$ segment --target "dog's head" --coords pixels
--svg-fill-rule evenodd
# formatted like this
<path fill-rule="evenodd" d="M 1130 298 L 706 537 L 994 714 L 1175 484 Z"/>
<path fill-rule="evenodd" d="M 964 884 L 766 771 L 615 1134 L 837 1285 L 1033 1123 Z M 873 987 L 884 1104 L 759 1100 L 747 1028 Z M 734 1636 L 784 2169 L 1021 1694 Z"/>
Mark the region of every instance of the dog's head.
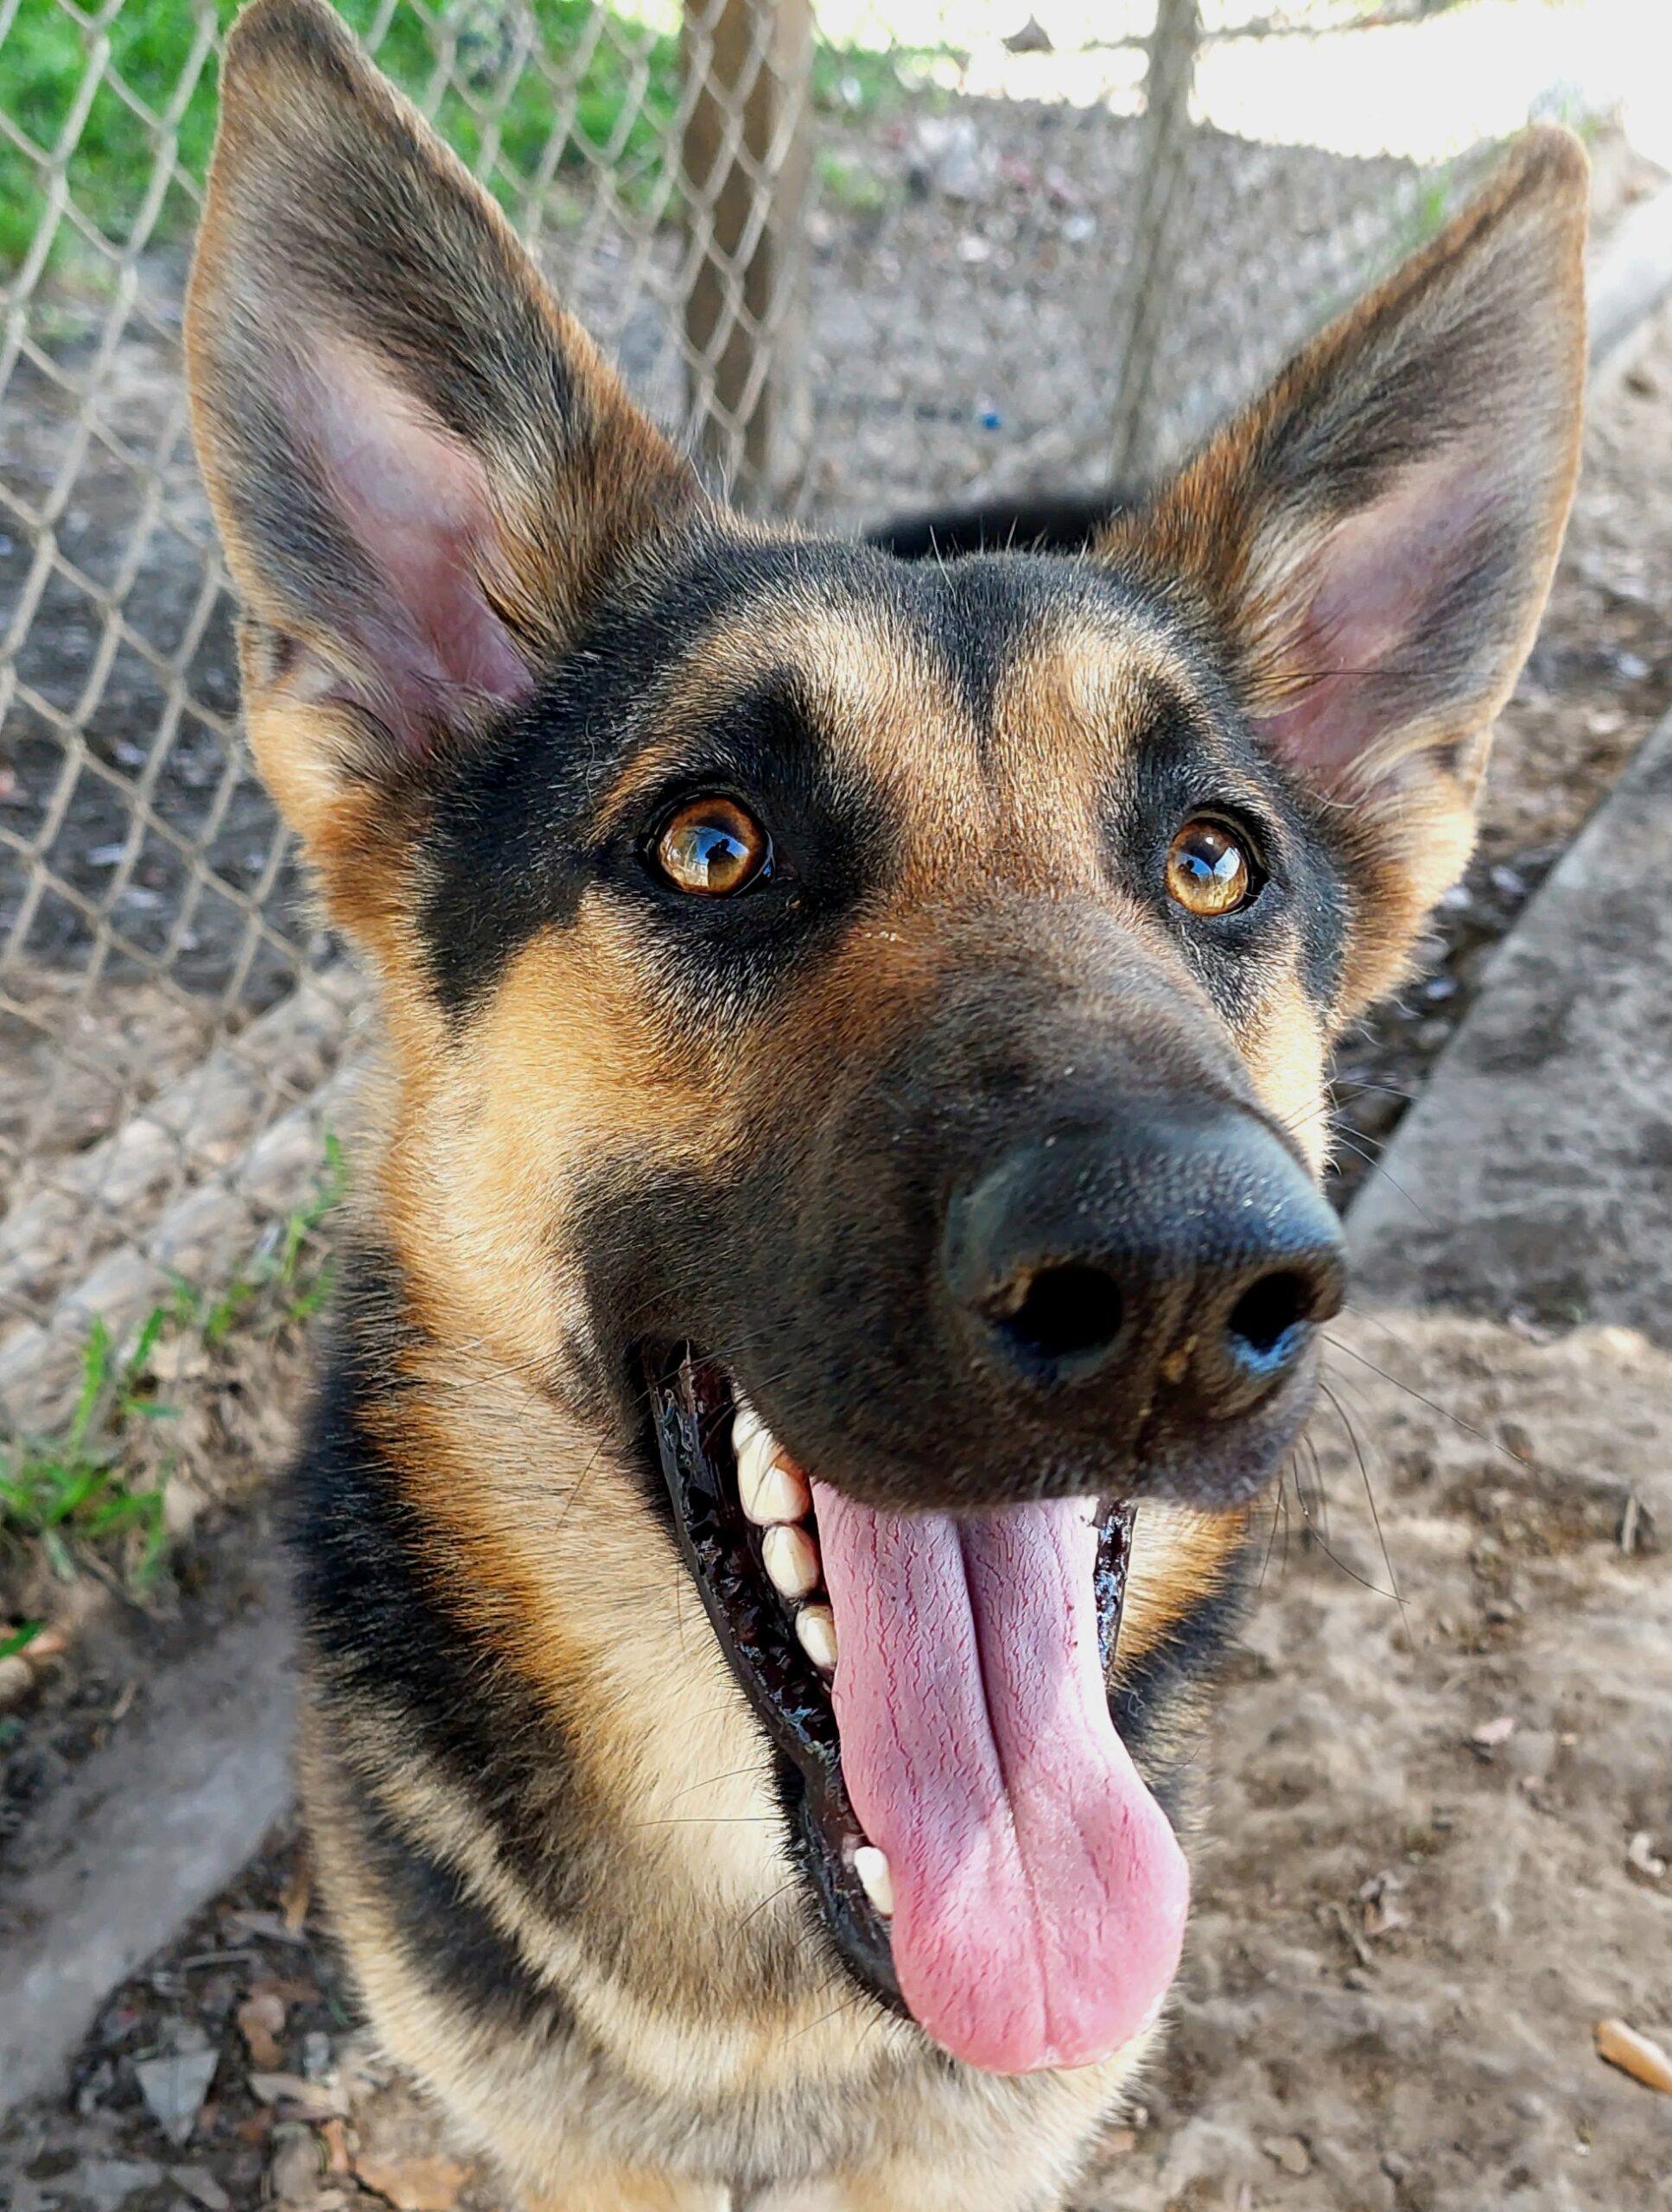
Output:
<path fill-rule="evenodd" d="M 666 1466 L 681 1541 L 734 1665 L 808 1783 L 817 1876 L 836 1933 L 955 2051 L 1002 2069 L 1089 2059 L 1142 2024 L 1175 1962 L 1185 1885 L 1169 1832 L 1109 1728 L 1102 1679 L 1126 1507 L 1151 1497 L 1229 1510 L 1274 1473 L 1309 1403 L 1317 1332 L 1342 1297 L 1340 1239 L 1317 1190 L 1331 1039 L 1398 974 L 1422 915 L 1464 862 L 1490 734 L 1542 607 L 1573 478 L 1580 384 L 1584 158 L 1565 134 L 1529 134 L 1485 195 L 1082 560 L 982 556 L 943 567 L 751 526 L 710 500 L 552 297 L 494 207 L 313 0 L 263 0 L 236 30 L 188 326 L 198 444 L 243 603 L 245 690 L 253 746 L 342 923 L 381 973 L 400 1103 L 385 1194 L 421 1300 Z M 840 1639 L 834 1691 L 846 1796 L 818 1700 Z"/>

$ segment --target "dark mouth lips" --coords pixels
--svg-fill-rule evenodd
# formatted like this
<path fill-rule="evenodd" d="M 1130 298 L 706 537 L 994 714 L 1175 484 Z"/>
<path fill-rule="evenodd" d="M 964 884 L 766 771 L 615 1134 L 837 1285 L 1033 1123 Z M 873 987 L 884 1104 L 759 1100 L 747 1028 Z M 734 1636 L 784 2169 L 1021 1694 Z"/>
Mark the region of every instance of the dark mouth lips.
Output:
<path fill-rule="evenodd" d="M 672 1353 L 645 1355 L 658 1454 L 671 1501 L 676 1536 L 720 1645 L 772 1745 L 800 1779 L 798 1818 L 804 1860 L 845 1963 L 874 1997 L 903 2015 L 886 1919 L 877 1911 L 855 1872 L 852 1852 L 866 1840 L 846 1790 L 830 1688 L 795 1638 L 790 1608 L 769 1581 L 761 1560 L 762 1530 L 747 1520 L 741 1504 L 729 1432 L 734 1402 L 723 1370 L 685 1344 Z M 1095 1573 L 1099 1648 L 1105 1678 L 1117 1645 L 1136 1508 L 1118 1500 L 1105 1506 L 1100 1524 Z"/>

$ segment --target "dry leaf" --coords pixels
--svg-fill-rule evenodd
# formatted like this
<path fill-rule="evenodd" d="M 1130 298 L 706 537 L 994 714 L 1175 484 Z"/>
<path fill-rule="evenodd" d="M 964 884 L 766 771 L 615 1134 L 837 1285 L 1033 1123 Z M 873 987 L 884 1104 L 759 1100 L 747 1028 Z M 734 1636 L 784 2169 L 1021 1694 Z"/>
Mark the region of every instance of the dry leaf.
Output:
<path fill-rule="evenodd" d="M 224 1913 L 222 1923 L 229 1940 L 234 1942 L 245 1937 L 296 1945 L 304 1942 L 305 1939 L 298 1930 L 290 1929 L 278 1913 L 235 1908 Z"/>
<path fill-rule="evenodd" d="M 345 2107 L 340 2090 L 286 2072 L 254 2071 L 248 2077 L 251 2091 L 264 2104 L 294 2107 L 294 2116 L 310 2120 L 345 2117 Z"/>
<path fill-rule="evenodd" d="M 355 2161 L 354 2172 L 361 2183 L 397 2208 L 397 2212 L 451 2212 L 472 2171 L 468 2165 L 460 2161 L 434 2155 L 386 2158 L 363 2156 Z"/>
<path fill-rule="evenodd" d="M 353 2171 L 353 2161 L 348 2146 L 346 2126 L 341 2119 L 334 2119 L 322 2124 L 319 2131 L 327 2148 L 329 2172 L 334 2176 L 346 2176 Z"/>
<path fill-rule="evenodd" d="M 1598 2021 L 1594 2030 L 1595 2047 L 1602 2058 L 1646 2086 L 1672 2095 L 1672 2056 L 1658 2044 L 1616 2018 Z"/>
<path fill-rule="evenodd" d="M 272 1992 L 262 1992 L 252 1995 L 237 2009 L 236 2019 L 252 2062 L 257 2068 L 271 2071 L 281 2068 L 283 2063 L 283 2050 L 277 2039 L 283 2028 L 287 2011 L 283 2000 Z"/>
<path fill-rule="evenodd" d="M 301 1932 L 306 1922 L 311 1897 L 311 1883 L 306 1860 L 299 1860 L 282 1892 L 281 1900 L 283 1923 L 288 1932 L 294 1936 Z"/>

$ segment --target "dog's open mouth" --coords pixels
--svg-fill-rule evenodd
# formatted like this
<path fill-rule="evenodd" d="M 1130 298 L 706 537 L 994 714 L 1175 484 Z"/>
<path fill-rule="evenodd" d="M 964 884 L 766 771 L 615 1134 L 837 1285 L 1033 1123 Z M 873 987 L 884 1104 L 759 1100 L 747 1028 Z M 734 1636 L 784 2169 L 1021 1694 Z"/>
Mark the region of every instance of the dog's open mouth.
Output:
<path fill-rule="evenodd" d="M 1182 1853 L 1110 1720 L 1104 1681 L 1119 1630 L 1132 1523 L 1130 1508 L 1078 1499 L 1041 1501 L 968 1517 L 874 1510 L 806 1475 L 774 1441 L 719 1367 L 687 1351 L 650 1364 L 657 1440 L 680 1544 L 720 1643 L 774 1745 L 801 1777 L 801 1836 L 830 1929 L 853 1969 L 962 2060 L 1003 2073 L 1090 2063 L 1119 2048 L 1153 2018 L 1176 1969 L 1189 1887 Z"/>

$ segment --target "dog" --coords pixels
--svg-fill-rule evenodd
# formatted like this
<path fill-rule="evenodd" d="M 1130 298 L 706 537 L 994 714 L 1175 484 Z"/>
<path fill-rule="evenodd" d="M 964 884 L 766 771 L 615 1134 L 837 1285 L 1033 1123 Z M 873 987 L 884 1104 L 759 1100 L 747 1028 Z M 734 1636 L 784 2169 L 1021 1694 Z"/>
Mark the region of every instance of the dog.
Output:
<path fill-rule="evenodd" d="M 1246 1586 L 1251 1515 L 1307 1415 L 1321 1332 L 1344 1297 L 1341 1236 L 1319 1193 L 1331 1041 L 1402 974 L 1422 918 L 1464 865 L 1489 741 L 1545 601 L 1577 466 L 1586 163 L 1562 131 L 1529 132 L 1481 197 L 1146 499 L 1084 517 L 1087 549 L 915 560 L 730 514 L 634 405 L 485 195 L 319 0 L 255 0 L 232 33 L 186 327 L 197 448 L 238 592 L 247 727 L 264 774 L 380 988 L 386 1063 L 379 1143 L 362 1165 L 327 1373 L 294 1492 L 305 1675 L 300 1767 L 321 1882 L 375 2031 L 529 2204 L 570 2212 L 1046 2212 L 1065 2202 L 1159 2035 L 1184 1936 L 1205 1723 Z"/>

